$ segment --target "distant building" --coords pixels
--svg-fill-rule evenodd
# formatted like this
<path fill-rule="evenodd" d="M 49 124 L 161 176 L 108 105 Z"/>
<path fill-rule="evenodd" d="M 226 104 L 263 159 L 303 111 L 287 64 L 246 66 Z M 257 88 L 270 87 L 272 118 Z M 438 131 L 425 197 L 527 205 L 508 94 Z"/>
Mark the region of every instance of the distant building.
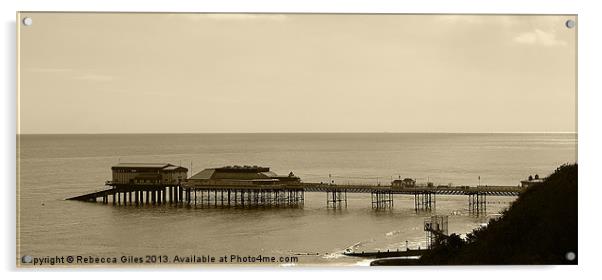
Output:
<path fill-rule="evenodd" d="M 188 169 L 180 166 L 176 166 L 168 163 L 120 163 L 111 167 L 112 171 L 112 181 L 107 182 L 107 184 L 116 186 L 123 185 L 173 185 L 178 184 L 186 179 L 187 175 Z"/>
<path fill-rule="evenodd" d="M 530 175 L 527 179 L 520 181 L 521 185 L 521 187 L 525 188 L 530 187 L 536 184 L 544 182 L 543 181 L 543 179 L 540 179 L 539 175 L 537 173 L 534 177 Z"/>
<path fill-rule="evenodd" d="M 282 176 L 270 171 L 270 167 L 248 166 L 236 166 L 228 166 L 217 168 L 211 168 L 205 169 L 197 173 L 188 179 L 189 184 L 206 185 L 216 184 L 243 185 L 247 185 L 254 184 L 258 185 L 275 184 L 296 184 L 300 183 L 300 178 L 296 176 L 291 171 L 288 175 Z"/>
<path fill-rule="evenodd" d="M 407 188 L 411 188 L 416 187 L 416 181 L 410 178 L 406 178 L 404 179 L 399 179 L 393 180 L 391 184 L 393 186 L 391 187 Z"/>

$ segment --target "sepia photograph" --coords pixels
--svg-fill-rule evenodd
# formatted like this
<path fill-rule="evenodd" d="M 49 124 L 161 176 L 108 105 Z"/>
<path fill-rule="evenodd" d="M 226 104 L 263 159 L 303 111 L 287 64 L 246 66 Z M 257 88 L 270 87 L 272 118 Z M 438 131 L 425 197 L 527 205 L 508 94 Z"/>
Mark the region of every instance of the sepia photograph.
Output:
<path fill-rule="evenodd" d="M 21 269 L 221 267 L 308 267 L 500 265 L 578 265 L 578 237 L 577 14 L 230 13 L 20 12 L 16 14 L 17 59 L 16 152 L 16 268 Z"/>

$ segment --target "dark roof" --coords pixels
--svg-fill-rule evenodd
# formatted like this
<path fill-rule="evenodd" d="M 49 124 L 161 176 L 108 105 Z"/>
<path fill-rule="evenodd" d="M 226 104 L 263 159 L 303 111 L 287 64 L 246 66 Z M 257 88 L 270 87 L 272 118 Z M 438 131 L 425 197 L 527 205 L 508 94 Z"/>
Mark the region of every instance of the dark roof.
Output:
<path fill-rule="evenodd" d="M 215 169 L 213 168 L 209 169 L 205 169 L 197 173 L 190 178 L 190 179 L 197 180 L 206 180 L 211 179 L 211 178 L 215 172 Z"/>
<path fill-rule="evenodd" d="M 165 163 L 120 163 L 111 167 L 114 168 L 154 168 L 161 169 L 170 165 L 171 164 Z"/>
<path fill-rule="evenodd" d="M 269 173 L 274 174 L 271 172 L 223 172 L 215 171 L 211 177 L 211 179 L 215 179 L 244 180 L 267 179 L 269 179 L 274 176 L 269 176 L 269 174 L 265 174 L 265 173 Z"/>
<path fill-rule="evenodd" d="M 254 166 L 246 165 L 242 166 L 236 165 L 232 166 L 227 166 L 223 167 L 215 168 L 214 169 L 220 172 L 241 172 L 245 173 L 260 172 L 267 172 L 271 169 L 268 167 L 262 167 L 255 165 Z"/>
<path fill-rule="evenodd" d="M 269 167 L 249 166 L 225 166 L 227 167 L 205 169 L 197 173 L 190 178 L 190 180 L 257 180 L 265 180 L 278 179 L 285 176 L 280 176 L 273 172 L 269 171 Z"/>
<path fill-rule="evenodd" d="M 169 170 L 174 170 L 181 169 L 187 171 L 188 169 L 184 167 L 174 165 L 167 163 L 119 163 L 119 164 L 112 166 L 111 169 L 148 169 Z"/>

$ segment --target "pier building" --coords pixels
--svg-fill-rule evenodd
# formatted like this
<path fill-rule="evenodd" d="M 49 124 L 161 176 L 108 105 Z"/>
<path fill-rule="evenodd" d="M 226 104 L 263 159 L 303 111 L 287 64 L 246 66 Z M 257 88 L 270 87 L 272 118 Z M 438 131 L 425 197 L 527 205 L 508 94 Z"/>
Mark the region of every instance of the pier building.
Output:
<path fill-rule="evenodd" d="M 395 188 L 411 188 L 416 187 L 416 182 L 414 179 L 408 178 L 404 178 L 406 179 L 396 179 L 391 182 L 391 186 Z"/>
<path fill-rule="evenodd" d="M 108 204 L 110 199 L 113 205 L 134 205 L 176 203 L 184 201 L 184 191 L 182 185 L 186 180 L 188 169 L 183 167 L 167 163 L 120 163 L 111 167 L 112 173 L 112 180 L 104 182 L 110 188 L 70 198 L 71 200 L 92 201 L 96 201 L 100 197 L 103 203 Z"/>
<path fill-rule="evenodd" d="M 281 185 L 285 184 L 289 185 L 294 184 L 298 184 L 302 181 L 291 172 L 287 175 L 283 176 L 277 174 L 268 167 L 252 166 L 241 166 L 236 165 L 217 168 L 211 168 L 205 169 L 197 173 L 187 180 L 190 185 L 220 185 L 224 184 L 233 185 Z"/>
<path fill-rule="evenodd" d="M 174 165 L 167 163 L 120 163 L 111 167 L 112 173 L 112 180 L 107 182 L 108 185 L 118 186 L 131 185 L 174 185 L 184 181 L 187 176 L 188 169 L 183 167 Z"/>

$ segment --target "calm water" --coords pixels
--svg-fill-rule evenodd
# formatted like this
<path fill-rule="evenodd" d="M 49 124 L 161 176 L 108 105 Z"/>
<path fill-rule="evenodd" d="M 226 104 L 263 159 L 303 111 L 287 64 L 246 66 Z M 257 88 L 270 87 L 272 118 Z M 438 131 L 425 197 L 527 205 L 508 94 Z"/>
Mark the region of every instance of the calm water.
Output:
<path fill-rule="evenodd" d="M 410 247 L 425 247 L 425 237 L 422 227 L 423 219 L 431 214 L 413 212 L 413 197 L 396 196 L 393 210 L 377 211 L 371 210 L 369 194 L 349 194 L 348 208 L 341 210 L 326 209 L 324 193 L 306 193 L 304 209 L 190 209 L 166 206 L 124 207 L 69 201 L 64 198 L 103 188 L 103 182 L 111 178 L 110 166 L 119 162 L 169 162 L 182 165 L 198 172 L 204 168 L 238 164 L 270 166 L 274 172 L 285 174 L 292 171 L 306 182 L 328 182 L 328 174 L 332 174 L 337 183 L 356 182 L 388 184 L 392 177 L 412 177 L 421 182 L 432 181 L 437 184 L 476 185 L 480 176 L 482 185 L 515 185 L 530 174 L 547 175 L 563 163 L 576 162 L 577 134 L 378 134 L 189 134 L 167 135 L 28 135 L 20 137 L 20 255 L 32 255 L 38 257 L 60 255 L 83 255 L 111 257 L 125 255 L 143 256 L 148 254 L 183 255 L 249 255 L 288 256 L 294 254 L 319 254 L 314 256 L 300 256 L 300 264 L 356 264 L 361 260 L 340 255 L 345 248 L 353 247 L 357 250 L 382 250 L 404 248 L 407 240 Z M 513 198 L 488 198 L 487 215 L 476 217 L 468 213 L 466 196 L 437 196 L 436 214 L 450 215 L 449 224 L 450 231 L 463 234 L 482 224 L 508 206 Z"/>

